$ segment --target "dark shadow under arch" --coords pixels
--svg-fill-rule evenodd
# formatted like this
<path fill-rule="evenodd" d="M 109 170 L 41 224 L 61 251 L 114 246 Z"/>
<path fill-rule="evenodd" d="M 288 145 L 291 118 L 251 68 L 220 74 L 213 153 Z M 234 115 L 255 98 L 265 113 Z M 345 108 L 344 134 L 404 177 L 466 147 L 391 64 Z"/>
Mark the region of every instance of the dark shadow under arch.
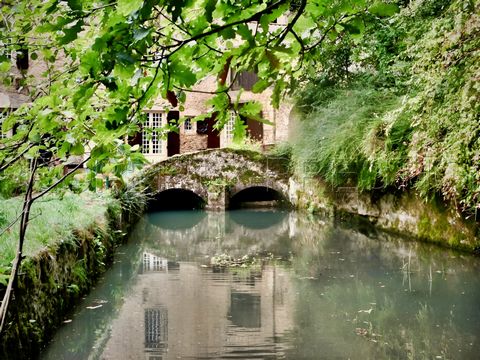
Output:
<path fill-rule="evenodd" d="M 203 209 L 205 205 L 205 201 L 200 196 L 196 194 L 192 191 L 183 189 L 169 189 L 161 192 L 157 194 L 154 198 L 149 201 L 148 206 L 148 211 L 150 212 L 154 211 L 171 210 L 184 210 Z"/>
<path fill-rule="evenodd" d="M 283 195 L 279 192 L 271 188 L 264 186 L 253 186 L 244 189 L 235 194 L 230 198 L 229 205 L 230 209 L 246 208 L 287 207 L 288 202 Z"/>

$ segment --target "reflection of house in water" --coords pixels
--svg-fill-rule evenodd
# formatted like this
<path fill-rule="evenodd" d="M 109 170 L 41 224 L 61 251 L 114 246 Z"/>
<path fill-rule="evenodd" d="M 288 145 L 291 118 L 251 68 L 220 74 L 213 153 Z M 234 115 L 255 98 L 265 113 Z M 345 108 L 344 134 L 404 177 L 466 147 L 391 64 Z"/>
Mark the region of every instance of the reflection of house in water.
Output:
<path fill-rule="evenodd" d="M 277 351 L 274 339 L 292 329 L 293 320 L 290 311 L 294 298 L 288 272 L 280 267 L 266 266 L 253 277 L 244 273 L 232 274 L 232 272 L 215 273 L 209 268 L 203 268 L 195 263 L 181 262 L 177 272 L 144 272 L 137 280 L 113 324 L 111 334 L 101 359 L 134 359 L 145 358 L 149 360 L 188 358 L 222 358 L 248 354 L 247 357 L 260 358 L 271 356 Z M 145 334 L 144 340 L 138 336 L 139 332 Z"/>
<path fill-rule="evenodd" d="M 167 348 L 168 334 L 168 312 L 166 308 L 162 306 L 162 307 L 144 309 L 145 338 L 145 350 L 148 360 L 158 360 L 162 359 L 161 355 L 164 354 Z"/>
<path fill-rule="evenodd" d="M 241 211 L 220 213 L 212 212 L 204 213 L 202 217 L 198 217 L 198 222 L 189 227 L 175 229 L 171 227 L 161 226 L 167 222 L 173 222 L 168 212 L 152 214 L 151 223 L 147 223 L 146 230 L 149 239 L 153 244 L 163 241 L 174 249 L 178 256 L 184 259 L 192 259 L 189 255 L 198 254 L 209 254 L 222 253 L 224 249 L 235 249 L 238 253 L 228 252 L 233 256 L 241 256 L 271 247 L 279 238 L 292 237 L 296 234 L 290 228 L 294 222 L 291 218 L 295 215 L 291 213 L 274 211 L 251 212 Z M 219 241 L 211 241 L 191 242 L 194 238 L 207 239 L 216 239 Z M 254 226 L 249 227 L 243 224 L 249 220 Z"/>
<path fill-rule="evenodd" d="M 276 340 L 292 330 L 295 295 L 289 272 L 280 266 L 265 265 L 249 269 L 229 269 L 218 271 L 199 265 L 205 261 L 205 255 L 226 252 L 235 256 L 276 246 L 275 241 L 290 236 L 291 214 L 281 214 L 277 217 L 268 216 L 267 227 L 250 229 L 226 214 L 208 213 L 190 228 L 173 229 L 157 226 L 155 221 L 145 224 L 145 242 L 150 247 L 141 254 L 141 272 L 131 290 L 111 327 L 111 333 L 101 359 L 140 359 L 157 360 L 193 358 L 269 358 L 282 353 Z M 168 261 L 166 254 L 173 254 L 179 262 Z"/>
<path fill-rule="evenodd" d="M 167 272 L 168 270 L 168 260 L 147 252 L 143 252 L 143 271 L 144 273 L 149 272 Z"/>
<path fill-rule="evenodd" d="M 179 268 L 179 264 L 176 262 L 171 262 L 164 258 L 148 252 L 144 252 L 143 254 L 142 269 L 142 273 L 155 272 L 166 272 L 180 269 Z"/>

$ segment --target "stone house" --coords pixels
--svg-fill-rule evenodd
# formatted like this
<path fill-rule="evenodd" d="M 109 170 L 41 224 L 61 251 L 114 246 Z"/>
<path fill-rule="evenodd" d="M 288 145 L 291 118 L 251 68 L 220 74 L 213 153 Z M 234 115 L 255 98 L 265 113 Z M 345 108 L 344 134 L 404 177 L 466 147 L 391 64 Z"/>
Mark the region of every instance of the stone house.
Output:
<path fill-rule="evenodd" d="M 217 84 L 217 78 L 213 76 L 204 79 L 187 94 L 186 102 L 182 108 L 172 108 L 164 99 L 158 99 L 152 107 L 144 110 L 147 115 L 147 120 L 144 130 L 128 141 L 132 144 L 138 144 L 148 161 L 153 163 L 174 155 L 211 148 L 227 147 L 232 143 L 234 118 L 232 113 L 231 120 L 226 123 L 222 131 L 218 131 L 213 128 L 214 119 L 207 119 L 203 121 L 192 121 L 193 117 L 209 113 L 207 101 L 213 96 L 207 92 L 215 92 Z M 254 100 L 262 104 L 262 110 L 261 117 L 269 121 L 273 125 L 269 125 L 250 119 L 242 119 L 247 127 L 247 136 L 263 148 L 267 147 L 279 142 L 288 140 L 289 119 L 292 106 L 288 102 L 284 102 L 279 109 L 275 109 L 270 102 L 272 89 L 266 89 L 262 94 L 254 94 L 251 89 L 258 79 L 254 72 L 244 72 L 234 76 L 230 73 L 227 79 L 227 84 L 231 85 L 229 95 L 236 100 L 240 89 L 243 89 L 240 96 L 240 103 Z M 12 133 L 1 133 L 1 124 L 2 118 L 7 112 L 13 111 L 29 100 L 28 89 L 20 86 L 22 77 L 31 76 L 39 82 L 44 80 L 41 74 L 48 70 L 48 66 L 62 67 L 61 58 L 55 64 L 50 64 L 40 58 L 32 61 L 29 57 L 28 49 L 7 54 L 12 60 L 11 74 L 13 79 L 11 86 L 0 85 L 0 138 L 8 136 Z M 170 132 L 163 135 L 153 130 L 168 123 L 178 124 L 178 132 Z"/>
<path fill-rule="evenodd" d="M 174 121 L 185 117 L 185 121 L 180 122 L 178 132 L 171 132 L 162 138 L 154 133 L 148 136 L 146 130 L 132 142 L 142 146 L 142 151 L 151 163 L 173 155 L 211 148 L 219 148 L 231 145 L 233 137 L 234 115 L 232 110 L 230 119 L 225 125 L 223 129 L 219 132 L 213 128 L 214 119 L 207 119 L 203 121 L 192 121 L 193 117 L 209 113 L 207 102 L 212 95 L 201 92 L 195 92 L 196 88 L 207 92 L 216 90 L 216 78 L 212 76 L 203 80 L 189 92 L 183 112 L 175 108 L 165 111 L 165 102 L 159 102 L 146 111 L 148 118 L 147 126 L 154 128 L 165 125 L 167 121 Z M 252 119 L 242 119 L 247 127 L 247 138 L 264 148 L 279 142 L 286 141 L 288 137 L 289 119 L 292 106 L 285 101 L 277 110 L 270 104 L 271 89 L 266 89 L 262 94 L 255 94 L 251 90 L 257 79 L 256 75 L 250 72 L 240 73 L 231 85 L 230 97 L 237 98 L 239 91 L 243 89 L 240 98 L 240 104 L 254 100 L 262 104 L 262 110 L 261 117 L 269 121 L 272 125 L 262 123 Z M 231 73 L 227 81 L 233 81 Z"/>

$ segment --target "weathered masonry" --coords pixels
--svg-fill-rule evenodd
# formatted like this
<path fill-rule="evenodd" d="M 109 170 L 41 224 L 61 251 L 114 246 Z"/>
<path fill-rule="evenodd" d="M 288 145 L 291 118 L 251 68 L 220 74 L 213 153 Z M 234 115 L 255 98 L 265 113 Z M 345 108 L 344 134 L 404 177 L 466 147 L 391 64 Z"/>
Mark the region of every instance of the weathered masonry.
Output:
<path fill-rule="evenodd" d="M 259 202 L 266 203 L 273 202 L 285 204 L 290 204 L 289 191 L 289 174 L 283 160 L 278 158 L 274 158 L 250 151 L 226 149 L 213 149 L 205 151 L 177 156 L 155 164 L 146 169 L 141 175 L 141 183 L 154 195 L 153 208 L 160 208 L 164 206 L 171 208 L 193 208 L 204 207 L 210 210 L 222 210 L 234 207 L 245 202 Z"/>

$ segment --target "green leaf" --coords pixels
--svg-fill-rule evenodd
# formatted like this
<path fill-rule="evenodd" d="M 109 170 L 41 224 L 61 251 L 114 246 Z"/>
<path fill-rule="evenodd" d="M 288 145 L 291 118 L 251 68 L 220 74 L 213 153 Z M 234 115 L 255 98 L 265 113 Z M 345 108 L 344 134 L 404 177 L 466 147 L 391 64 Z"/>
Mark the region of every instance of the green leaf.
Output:
<path fill-rule="evenodd" d="M 135 29 L 133 32 L 133 37 L 136 42 L 137 42 L 144 39 L 145 38 L 151 33 L 153 29 L 151 28 L 143 28 L 142 27 Z"/>
<path fill-rule="evenodd" d="M 250 43 L 254 41 L 254 38 L 251 31 L 248 27 L 248 26 L 244 24 L 240 24 L 237 29 L 238 34 L 244 39 Z"/>
<path fill-rule="evenodd" d="M 124 65 L 130 65 L 135 63 L 135 59 L 129 54 L 124 52 L 120 52 L 116 54 L 116 57 L 119 62 Z"/>
<path fill-rule="evenodd" d="M 84 145 L 78 142 L 71 147 L 70 152 L 71 155 L 83 155 L 85 151 L 84 150 Z"/>
<path fill-rule="evenodd" d="M 253 93 L 260 93 L 267 88 L 270 84 L 267 80 L 261 79 L 253 85 L 252 90 Z"/>
<path fill-rule="evenodd" d="M 279 80 L 275 83 L 271 99 L 272 101 L 272 106 L 276 109 L 280 108 L 279 107 L 280 102 L 281 98 L 281 95 L 286 86 L 286 84 L 283 80 Z"/>
<path fill-rule="evenodd" d="M 230 39 L 234 39 L 236 35 L 235 31 L 231 28 L 227 28 L 221 31 L 220 32 L 221 35 L 225 40 Z"/>
<path fill-rule="evenodd" d="M 391 16 L 399 12 L 399 9 L 398 5 L 391 3 L 376 2 L 371 6 L 368 8 L 369 12 L 375 15 L 382 17 L 386 17 Z"/>
<path fill-rule="evenodd" d="M 45 14 L 48 15 L 57 10 L 58 5 L 59 1 L 60 0 L 54 0 L 49 3 L 46 4 L 44 10 Z"/>
<path fill-rule="evenodd" d="M 243 140 L 245 138 L 246 132 L 247 127 L 243 121 L 240 117 L 241 116 L 236 116 L 234 124 L 233 133 L 233 141 L 235 142 L 239 142 Z"/>
<path fill-rule="evenodd" d="M 77 10 L 78 11 L 82 10 L 82 1 L 80 0 L 67 0 L 67 3 L 69 7 L 73 10 Z"/>
<path fill-rule="evenodd" d="M 167 8 L 167 13 L 170 13 L 174 22 L 178 21 L 177 20 L 180 16 L 184 7 L 185 7 L 190 0 L 175 0 L 173 1 L 169 1 L 169 4 Z"/>
<path fill-rule="evenodd" d="M 7 286 L 9 278 L 9 275 L 1 274 L 0 275 L 0 284 L 4 286 Z"/>
<path fill-rule="evenodd" d="M 173 78 L 177 80 L 179 85 L 189 87 L 195 84 L 197 80 L 196 74 L 192 72 L 192 70 L 183 64 L 176 62 L 171 64 L 170 68 L 170 72 Z"/>
<path fill-rule="evenodd" d="M 266 50 L 265 53 L 265 55 L 270 63 L 270 64 L 272 68 L 279 68 L 280 64 L 278 57 L 272 52 L 268 50 Z"/>
<path fill-rule="evenodd" d="M 6 60 L 8 61 L 0 62 L 0 73 L 5 73 L 9 71 L 11 67 L 11 62 L 10 60 Z"/>
<path fill-rule="evenodd" d="M 117 7 L 118 12 L 122 15 L 126 16 L 130 14 L 135 11 L 139 10 L 142 6 L 143 2 L 143 0 L 118 0 Z"/>
<path fill-rule="evenodd" d="M 64 36 L 59 39 L 59 44 L 62 45 L 68 44 L 77 38 L 78 34 L 82 29 L 82 27 L 84 24 L 83 20 L 78 20 L 74 25 L 69 28 L 64 27 L 62 30 L 63 30 Z"/>
<path fill-rule="evenodd" d="M 218 0 L 206 0 L 204 4 L 205 12 L 205 19 L 210 23 L 212 22 L 213 18 L 212 14 L 215 9 L 215 8 L 217 1 Z"/>
<path fill-rule="evenodd" d="M 248 118 L 272 125 L 269 121 L 266 120 L 261 117 L 262 105 L 260 102 L 252 101 L 242 104 L 242 105 L 239 109 L 239 114 Z"/>

